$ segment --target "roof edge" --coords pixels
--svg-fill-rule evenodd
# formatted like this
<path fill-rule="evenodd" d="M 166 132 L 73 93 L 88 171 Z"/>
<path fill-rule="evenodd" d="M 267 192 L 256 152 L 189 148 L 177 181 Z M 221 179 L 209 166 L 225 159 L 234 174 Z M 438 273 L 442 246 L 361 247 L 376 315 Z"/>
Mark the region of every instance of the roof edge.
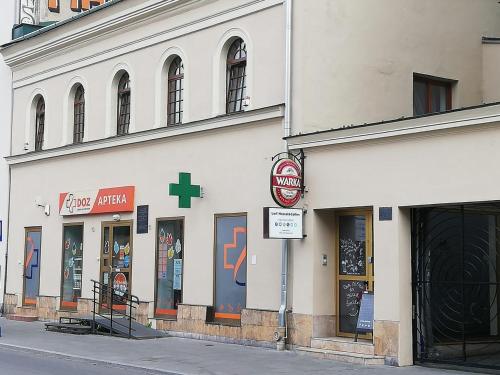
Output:
<path fill-rule="evenodd" d="M 360 124 L 346 125 L 328 129 L 304 133 L 301 133 L 285 137 L 282 138 L 285 140 L 292 139 L 306 136 L 323 134 L 327 133 L 359 128 L 370 127 L 380 125 L 393 123 L 397 122 L 401 122 L 424 118 L 435 117 L 458 112 L 495 106 L 500 104 L 500 102 L 494 102 L 490 103 L 486 103 L 478 105 L 449 110 L 447 111 L 417 116 L 405 117 L 404 116 L 397 118 L 375 122 Z M 499 41 L 500 44 L 500 38 Z"/>
<path fill-rule="evenodd" d="M 44 27 L 41 29 L 28 34 L 20 38 L 15 39 L 7 43 L 0 45 L 0 49 L 5 49 L 11 46 L 32 38 L 33 38 L 69 23 L 90 15 L 103 9 L 110 7 L 125 0 L 111 0 L 93 8 L 71 17 L 57 22 L 51 25 Z"/>

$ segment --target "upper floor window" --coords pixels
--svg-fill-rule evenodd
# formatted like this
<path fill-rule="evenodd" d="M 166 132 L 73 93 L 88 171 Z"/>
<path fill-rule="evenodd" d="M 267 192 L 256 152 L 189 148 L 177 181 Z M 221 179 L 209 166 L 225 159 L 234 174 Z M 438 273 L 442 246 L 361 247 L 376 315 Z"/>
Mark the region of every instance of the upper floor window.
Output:
<path fill-rule="evenodd" d="M 182 123 L 183 107 L 184 74 L 184 66 L 181 58 L 177 56 L 170 65 L 168 73 L 168 115 L 167 125 L 176 125 Z"/>
<path fill-rule="evenodd" d="M 85 94 L 83 86 L 79 85 L 75 93 L 74 104 L 74 110 L 73 143 L 79 143 L 83 142 L 84 135 L 85 115 Z"/>
<path fill-rule="evenodd" d="M 243 110 L 244 103 L 246 95 L 246 75 L 247 55 L 246 44 L 241 38 L 237 38 L 230 47 L 227 58 L 227 105 L 226 112 L 229 113 L 238 112 Z"/>
<path fill-rule="evenodd" d="M 128 73 L 124 73 L 121 78 L 118 85 L 118 91 L 117 128 L 117 135 L 121 135 L 128 134 L 130 122 L 130 94 L 130 81 Z"/>
<path fill-rule="evenodd" d="M 39 151 L 43 149 L 44 134 L 45 114 L 45 102 L 43 97 L 40 97 L 37 103 L 36 107 L 35 130 L 35 151 Z"/>
<path fill-rule="evenodd" d="M 414 109 L 414 115 L 417 116 L 432 113 L 445 112 L 443 111 L 451 110 L 452 102 L 452 94 L 451 83 L 450 81 L 440 80 L 419 76 L 415 76 L 414 79 L 413 95 Z"/>

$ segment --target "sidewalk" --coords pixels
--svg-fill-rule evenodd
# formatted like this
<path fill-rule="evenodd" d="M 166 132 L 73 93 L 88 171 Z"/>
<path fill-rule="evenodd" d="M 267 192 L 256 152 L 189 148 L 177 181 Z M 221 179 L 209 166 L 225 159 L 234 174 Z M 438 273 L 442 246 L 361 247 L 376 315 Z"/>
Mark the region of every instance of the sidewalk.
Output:
<path fill-rule="evenodd" d="M 339 374 L 347 372 L 363 375 L 367 374 L 422 375 L 445 374 L 458 375 L 466 373 L 417 367 L 397 368 L 384 366 L 372 367 L 365 367 L 317 359 L 292 352 L 278 352 L 274 350 L 171 337 L 151 340 L 130 340 L 112 337 L 89 335 L 71 335 L 45 331 L 43 323 L 39 322 L 28 323 L 12 321 L 0 318 L 1 331 L 0 346 L 11 346 L 63 355 L 136 367 L 152 370 L 189 375 L 199 374 L 242 375 L 258 374 L 262 375 L 275 374 L 301 375 L 306 374 Z"/>

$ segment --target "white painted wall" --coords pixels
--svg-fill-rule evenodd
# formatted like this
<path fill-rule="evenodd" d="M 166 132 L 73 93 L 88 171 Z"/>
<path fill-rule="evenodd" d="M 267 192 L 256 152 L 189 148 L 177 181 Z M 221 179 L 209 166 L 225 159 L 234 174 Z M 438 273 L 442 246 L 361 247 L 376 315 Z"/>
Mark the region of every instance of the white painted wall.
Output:
<path fill-rule="evenodd" d="M 10 70 L 4 62 L 0 55 L 0 219 L 2 222 L 2 240 L 0 244 L 0 304 L 3 303 L 3 286 L 5 267 L 4 268 L 5 260 L 6 240 L 8 211 L 9 171 L 8 166 L 3 158 L 9 154 L 11 111 L 11 74 Z M 11 29 L 14 21 L 15 13 L 15 0 L 7 0 L 2 5 L 2 10 L 0 13 L 0 44 L 10 41 L 11 36 Z"/>
<path fill-rule="evenodd" d="M 377 1 L 329 0 L 296 0 L 294 4 L 293 57 L 293 78 L 292 129 L 294 134 L 306 132 L 412 116 L 413 112 L 413 72 L 456 80 L 453 91 L 453 107 L 458 108 L 481 104 L 483 99 L 482 76 L 482 37 L 500 35 L 500 6 L 496 0 L 381 0 Z"/>

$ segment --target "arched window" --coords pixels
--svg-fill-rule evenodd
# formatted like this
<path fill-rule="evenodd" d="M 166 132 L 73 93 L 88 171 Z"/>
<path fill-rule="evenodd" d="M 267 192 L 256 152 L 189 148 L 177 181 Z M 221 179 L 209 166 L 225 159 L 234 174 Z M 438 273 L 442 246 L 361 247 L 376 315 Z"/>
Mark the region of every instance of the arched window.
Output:
<path fill-rule="evenodd" d="M 241 38 L 237 38 L 230 47 L 227 58 L 227 101 L 226 112 L 229 113 L 238 112 L 243 110 L 243 106 L 246 94 L 246 75 L 247 53 L 245 42 Z"/>
<path fill-rule="evenodd" d="M 121 78 L 118 85 L 118 95 L 117 124 L 117 135 L 121 135 L 128 134 L 130 121 L 130 81 L 128 73 L 124 73 Z"/>
<path fill-rule="evenodd" d="M 35 130 L 35 151 L 39 151 L 43 149 L 44 134 L 45 114 L 45 102 L 43 98 L 44 97 L 40 97 L 37 103 L 36 107 Z"/>
<path fill-rule="evenodd" d="M 79 85 L 75 93 L 74 102 L 74 112 L 73 143 L 82 143 L 84 136 L 84 128 L 85 120 L 84 122 L 85 114 L 85 94 L 83 86 Z"/>
<path fill-rule="evenodd" d="M 183 107 L 184 74 L 184 67 L 181 58 L 177 56 L 170 65 L 168 73 L 168 104 L 167 125 L 176 125 L 182 123 Z"/>

